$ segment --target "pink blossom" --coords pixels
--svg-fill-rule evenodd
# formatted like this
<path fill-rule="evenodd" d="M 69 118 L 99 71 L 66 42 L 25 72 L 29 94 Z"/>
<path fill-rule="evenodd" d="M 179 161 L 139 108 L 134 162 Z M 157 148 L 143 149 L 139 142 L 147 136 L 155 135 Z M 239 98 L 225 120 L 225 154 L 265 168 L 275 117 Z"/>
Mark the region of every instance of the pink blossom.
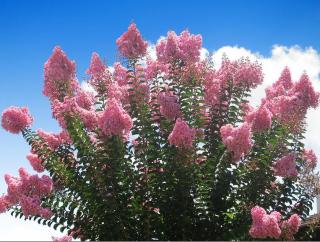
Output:
<path fill-rule="evenodd" d="M 42 164 L 42 160 L 38 157 L 38 155 L 31 153 L 30 152 L 27 156 L 27 158 L 29 161 L 34 170 L 38 172 L 43 172 L 44 170 L 44 168 Z"/>
<path fill-rule="evenodd" d="M 96 129 L 98 124 L 98 115 L 96 111 L 94 110 L 88 110 L 80 108 L 77 109 L 78 115 L 86 128 L 90 131 L 92 131 Z"/>
<path fill-rule="evenodd" d="M 128 70 L 124 67 L 122 66 L 120 62 L 116 62 L 115 64 L 114 62 L 114 71 L 113 76 L 115 81 L 121 86 L 126 85 L 128 81 L 127 74 Z"/>
<path fill-rule="evenodd" d="M 195 137 L 195 131 L 192 127 L 191 129 L 188 124 L 183 120 L 179 118 L 178 118 L 173 129 L 168 138 L 169 143 L 172 145 L 174 145 L 179 148 L 191 148 L 193 145 L 193 141 Z"/>
<path fill-rule="evenodd" d="M 251 137 L 252 137 L 251 129 L 249 124 L 246 122 L 237 127 L 234 127 L 230 124 L 225 125 L 221 127 L 220 132 L 222 140 L 228 151 L 232 153 L 232 159 L 233 161 L 237 161 L 249 153 L 250 150 L 253 145 Z"/>
<path fill-rule="evenodd" d="M 289 125 L 293 127 L 301 122 L 305 117 L 306 113 L 309 108 L 315 108 L 318 106 L 319 98 L 319 93 L 315 91 L 309 78 L 305 72 L 297 83 L 292 84 L 289 70 L 286 68 L 283 72 L 279 80 L 270 87 L 266 89 L 266 93 L 268 104 L 270 110 L 277 119 L 281 123 Z"/>
<path fill-rule="evenodd" d="M 142 80 L 140 82 L 140 78 L 138 77 L 139 78 L 135 79 L 133 83 L 129 85 L 129 87 L 131 90 L 129 94 L 130 96 L 131 101 L 137 103 L 137 104 L 141 104 L 148 103 L 150 98 L 150 90 L 149 85 Z"/>
<path fill-rule="evenodd" d="M 77 97 L 66 97 L 63 102 L 57 101 L 59 100 L 54 100 L 52 103 L 52 109 L 53 115 L 58 121 L 60 125 L 63 129 L 67 129 L 66 117 L 76 117 L 80 118 L 84 125 L 88 130 L 92 130 L 96 128 L 97 126 L 97 114 L 94 109 L 87 110 L 87 109 L 80 107 L 77 101 Z"/>
<path fill-rule="evenodd" d="M 44 131 L 38 128 L 37 133 L 41 139 L 42 139 L 47 143 L 50 148 L 50 149 L 54 150 L 58 148 L 62 143 L 60 138 L 59 135 L 53 133 L 49 133 Z"/>
<path fill-rule="evenodd" d="M 27 217 L 31 215 L 35 216 L 40 215 L 41 208 L 40 204 L 41 202 L 39 198 L 35 196 L 36 197 L 32 197 L 24 196 L 25 195 L 21 196 L 20 201 L 21 208 L 24 215 L 25 216 Z"/>
<path fill-rule="evenodd" d="M 19 168 L 19 177 L 14 177 L 10 175 L 5 175 L 5 180 L 8 186 L 7 193 L 5 197 L 6 205 L 8 207 L 15 205 L 20 205 L 23 213 L 27 217 L 30 215 L 35 215 L 44 216 L 48 217 L 51 214 L 48 208 L 41 207 L 40 202 L 40 198 L 47 196 L 52 192 L 53 188 L 53 183 L 50 177 L 45 175 L 41 177 L 37 175 L 31 175 L 23 168 Z"/>
<path fill-rule="evenodd" d="M 286 240 L 294 240 L 294 239 L 293 235 L 297 233 L 298 232 L 301 225 L 301 221 L 300 217 L 296 214 L 292 214 L 289 219 L 284 221 L 281 223 L 282 237 Z"/>
<path fill-rule="evenodd" d="M 173 120 L 180 115 L 180 105 L 176 96 L 172 94 L 171 96 L 170 93 L 169 93 L 160 92 L 158 96 L 158 101 L 160 105 L 160 113 L 165 117 L 170 120 Z"/>
<path fill-rule="evenodd" d="M 188 63 L 182 67 L 180 73 L 178 74 L 181 82 L 184 83 L 191 83 L 195 81 L 199 83 L 203 82 L 204 78 L 206 74 L 207 70 L 206 62 L 199 62 L 201 61 L 194 63 Z"/>
<path fill-rule="evenodd" d="M 95 102 L 95 98 L 93 93 L 91 92 L 85 91 L 81 89 L 79 89 L 75 97 L 76 98 L 76 102 L 79 106 L 80 107 L 87 110 L 91 110 Z"/>
<path fill-rule="evenodd" d="M 311 149 L 304 149 L 303 153 L 302 158 L 305 162 L 307 166 L 313 169 L 316 167 L 317 163 L 317 157 L 313 150 Z"/>
<path fill-rule="evenodd" d="M 290 177 L 297 176 L 298 174 L 296 167 L 296 163 L 295 160 L 296 158 L 294 153 L 290 153 L 277 160 L 273 167 L 274 171 L 276 176 L 286 177 Z"/>
<path fill-rule="evenodd" d="M 126 138 L 127 139 L 131 128 L 132 128 L 133 123 L 131 118 L 127 112 L 122 108 L 116 99 L 113 98 L 108 100 L 107 107 L 106 109 L 101 116 L 98 121 L 98 125 L 100 129 L 101 129 L 103 134 L 109 136 L 115 135 Z"/>
<path fill-rule="evenodd" d="M 157 61 L 153 61 L 149 59 L 147 61 L 147 64 L 144 70 L 145 74 L 145 79 L 148 81 L 152 80 L 152 79 L 157 77 L 157 76 L 162 74 L 165 78 L 169 70 L 168 69 L 168 65 Z"/>
<path fill-rule="evenodd" d="M 249 103 L 245 102 L 244 102 L 240 104 L 240 107 L 244 115 L 245 116 L 246 116 L 250 113 L 254 111 L 254 109 Z"/>
<path fill-rule="evenodd" d="M 228 82 L 232 82 L 234 86 L 243 86 L 249 88 L 254 88 L 262 83 L 263 79 L 262 68 L 259 64 L 250 62 L 250 59 L 240 59 L 236 61 L 231 61 L 225 57 L 222 62 L 220 69 L 217 72 L 217 78 L 221 80 L 224 87 Z"/>
<path fill-rule="evenodd" d="M 288 90 L 292 87 L 293 83 L 291 77 L 291 73 L 288 67 L 285 67 L 283 71 L 282 72 L 280 77 L 276 83 L 277 84 L 279 85 L 280 84 L 287 90 Z"/>
<path fill-rule="evenodd" d="M 75 67 L 75 62 L 69 60 L 65 54 L 58 45 L 53 49 L 53 53 L 47 61 L 44 66 L 44 77 L 45 83 L 43 91 L 43 94 L 48 97 L 52 101 L 56 99 L 62 100 L 66 96 L 72 96 L 74 91 L 78 88 L 79 84 L 76 80 Z"/>
<path fill-rule="evenodd" d="M 309 108 L 310 107 L 315 108 L 318 106 L 319 100 L 319 93 L 315 91 L 309 78 L 307 74 L 303 73 L 297 83 L 295 83 L 291 91 L 289 92 L 294 93 L 295 93 L 297 97 L 301 102 L 301 107 Z"/>
<path fill-rule="evenodd" d="M 186 29 L 178 37 L 175 32 L 171 31 L 167 33 L 167 38 L 159 41 L 156 47 L 158 61 L 165 63 L 169 63 L 176 60 L 181 60 L 184 62 L 195 62 L 199 61 L 200 57 L 200 52 L 202 45 L 202 39 L 201 35 L 194 35 L 190 34 Z"/>
<path fill-rule="evenodd" d="M 65 236 L 58 238 L 60 237 L 52 237 L 53 241 L 54 242 L 68 242 L 72 241 L 72 236 L 64 235 Z"/>
<path fill-rule="evenodd" d="M 245 118 L 245 121 L 250 124 L 251 124 L 251 127 L 252 131 L 256 132 L 260 132 L 270 128 L 272 123 L 272 114 L 269 110 L 265 105 L 261 105 L 256 111 L 253 111 L 247 114 Z"/>
<path fill-rule="evenodd" d="M 301 220 L 300 218 L 297 214 L 293 214 L 293 216 L 292 214 L 288 220 L 288 225 L 289 225 L 291 230 L 293 233 L 297 233 L 299 229 L 299 228 L 301 225 Z"/>
<path fill-rule="evenodd" d="M 185 61 L 195 62 L 199 61 L 200 57 L 200 52 L 202 45 L 202 36 L 198 34 L 199 35 L 194 35 L 189 33 L 189 31 L 185 30 L 180 35 L 178 39 L 178 43 L 180 51 L 180 58 Z"/>
<path fill-rule="evenodd" d="M 32 124 L 33 120 L 33 119 L 29 112 L 28 108 L 24 107 L 17 107 L 11 106 L 3 111 L 2 116 L 2 127 L 6 130 L 14 134 L 18 134 L 19 133 L 24 129 Z"/>
<path fill-rule="evenodd" d="M 290 95 L 281 95 L 283 96 L 275 97 L 273 100 L 269 101 L 269 105 L 270 109 L 275 117 L 276 117 L 279 122 L 286 124 L 293 124 L 297 123 L 303 119 L 305 115 L 306 109 L 302 108 L 301 105 L 301 99 L 300 101 L 297 95 L 288 96 Z"/>
<path fill-rule="evenodd" d="M 113 82 L 108 85 L 108 97 L 109 99 L 114 98 L 119 101 L 128 102 L 129 94 L 128 89 L 128 85 L 123 85 L 121 86 L 117 83 L 119 82 Z"/>
<path fill-rule="evenodd" d="M 108 69 L 106 65 L 103 63 L 98 54 L 94 52 L 92 55 L 89 69 L 86 72 L 90 77 L 89 83 L 94 87 L 97 92 L 101 94 L 105 92 L 106 86 L 110 83 L 111 79 L 111 74 Z"/>
<path fill-rule="evenodd" d="M 117 45 L 120 53 L 125 57 L 129 59 L 134 59 L 145 56 L 147 48 L 147 42 L 143 40 L 141 35 L 139 31 L 134 23 L 133 23 L 128 27 L 128 31 L 118 38 L 116 42 Z"/>
<path fill-rule="evenodd" d="M 174 31 L 169 31 L 167 35 L 167 38 L 165 39 L 160 40 L 156 46 L 156 50 L 157 56 L 158 61 L 165 63 L 169 63 L 180 57 L 180 51 L 178 45 L 178 37 Z"/>
<path fill-rule="evenodd" d="M 52 217 L 53 213 L 49 208 L 41 208 L 40 211 L 40 216 L 46 219 L 50 219 Z"/>
<path fill-rule="evenodd" d="M 258 206 L 255 206 L 255 207 L 251 209 L 252 223 L 249 233 L 253 238 L 266 238 L 268 237 L 277 239 L 279 238 L 281 234 L 281 230 L 279 226 L 280 219 L 281 217 L 280 213 L 276 212 L 272 212 L 269 216 L 264 209 Z"/>
<path fill-rule="evenodd" d="M 204 88 L 205 92 L 205 96 L 204 96 L 206 104 L 213 106 L 219 104 L 220 100 L 221 82 L 221 80 L 217 79 L 216 79 L 214 71 L 209 71 L 205 76 Z"/>
<path fill-rule="evenodd" d="M 9 203 L 8 198 L 6 195 L 2 195 L 1 197 L 0 195 L 0 214 L 6 212 L 8 209 L 10 205 L 10 201 Z"/>

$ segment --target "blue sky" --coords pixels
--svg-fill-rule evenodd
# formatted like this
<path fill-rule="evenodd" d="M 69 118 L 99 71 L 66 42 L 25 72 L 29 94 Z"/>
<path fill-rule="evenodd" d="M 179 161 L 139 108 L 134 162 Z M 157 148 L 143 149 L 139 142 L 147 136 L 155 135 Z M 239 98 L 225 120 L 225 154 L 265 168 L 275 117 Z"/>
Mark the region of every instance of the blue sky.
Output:
<path fill-rule="evenodd" d="M 26 1 L 0 0 L 0 112 L 9 105 L 28 106 L 35 118 L 34 128 L 42 128 L 49 131 L 57 130 L 56 122 L 52 120 L 47 99 L 42 96 L 43 76 L 43 65 L 55 45 L 60 45 L 67 55 L 77 63 L 78 76 L 80 80 L 86 77 L 85 72 L 90 60 L 91 52 L 96 51 L 111 64 L 117 56 L 115 41 L 127 28 L 133 20 L 138 26 L 146 40 L 155 43 L 160 35 L 165 35 L 168 30 L 179 32 L 187 28 L 193 33 L 201 33 L 203 37 L 203 44 L 210 52 L 227 45 L 243 47 L 253 52 L 258 52 L 265 56 L 270 55 L 271 47 L 276 44 L 289 47 L 297 45 L 302 48 L 311 47 L 316 51 L 320 51 L 320 1 L 314 0 L 303 1 L 293 0 L 256 0 L 192 1 L 188 0 L 128 1 L 79 1 L 72 0 L 40 1 L 32 0 Z M 14 136 L 0 129 L 0 193 L 6 191 L 2 177 L 7 172 L 15 174 L 17 170 L 21 165 L 29 167 L 24 157 L 29 149 L 20 136 Z"/>

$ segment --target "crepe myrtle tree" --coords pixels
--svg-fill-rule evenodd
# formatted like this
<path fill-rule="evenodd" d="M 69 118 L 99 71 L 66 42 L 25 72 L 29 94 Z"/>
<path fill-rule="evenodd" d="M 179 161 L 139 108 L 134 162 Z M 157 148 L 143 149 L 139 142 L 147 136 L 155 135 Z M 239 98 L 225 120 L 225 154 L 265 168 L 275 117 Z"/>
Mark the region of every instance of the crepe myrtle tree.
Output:
<path fill-rule="evenodd" d="M 247 59 L 232 61 L 225 57 L 220 67 L 215 68 L 209 58 L 200 58 L 203 37 L 184 31 L 179 35 L 171 31 L 155 45 L 156 58 L 152 58 L 147 51 L 147 44 L 133 22 L 128 29 L 116 42 L 121 59 L 110 68 L 94 52 L 87 72 L 89 84 L 94 91 L 83 90 L 77 79 L 75 62 L 69 60 L 60 47 L 55 47 L 52 54 L 44 66 L 44 86 L 43 93 L 50 101 L 52 114 L 61 127 L 61 132 L 55 133 L 30 129 L 33 119 L 26 107 L 9 107 L 2 113 L 2 127 L 9 132 L 22 135 L 30 146 L 30 152 L 26 157 L 35 171 L 44 175 L 30 175 L 25 168 L 19 168 L 19 176 L 5 175 L 8 191 L 0 197 L 0 212 L 10 211 L 13 216 L 36 221 L 68 234 L 62 238 L 53 238 L 59 242 L 77 238 L 81 240 L 193 240 L 310 239 L 310 231 L 299 231 L 300 224 L 308 215 L 312 207 L 312 200 L 318 193 L 318 175 L 314 170 L 318 161 L 313 151 L 305 148 L 302 142 L 306 126 L 305 119 L 308 109 L 318 107 L 319 93 L 315 92 L 307 74 L 303 73 L 298 81 L 292 81 L 289 68 L 285 68 L 277 81 L 266 89 L 266 93 L 259 106 L 253 108 L 248 101 L 251 90 L 263 82 L 262 66 Z"/>

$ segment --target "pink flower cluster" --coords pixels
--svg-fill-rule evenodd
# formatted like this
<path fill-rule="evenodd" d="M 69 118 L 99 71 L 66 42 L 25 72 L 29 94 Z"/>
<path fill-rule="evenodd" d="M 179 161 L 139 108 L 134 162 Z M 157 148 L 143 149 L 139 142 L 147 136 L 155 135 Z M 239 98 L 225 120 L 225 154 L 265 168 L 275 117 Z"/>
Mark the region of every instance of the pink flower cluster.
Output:
<path fill-rule="evenodd" d="M 52 236 L 53 242 L 68 242 L 72 241 L 73 238 L 71 237 L 73 236 L 65 235 L 61 237 L 53 237 Z"/>
<path fill-rule="evenodd" d="M 221 80 L 217 79 L 214 71 L 210 71 L 206 73 L 205 77 L 204 86 L 205 96 L 204 96 L 206 104 L 213 106 L 214 106 L 220 103 L 221 82 Z"/>
<path fill-rule="evenodd" d="M 279 224 L 281 218 L 281 214 L 280 213 L 275 211 L 270 214 L 267 214 L 265 210 L 258 206 L 256 206 L 251 209 L 252 222 L 253 220 L 252 225 L 249 231 L 249 234 L 254 238 L 265 238 L 269 237 L 272 238 L 279 239 L 281 234 L 281 230 Z"/>
<path fill-rule="evenodd" d="M 196 133 L 194 129 L 189 127 L 189 125 L 183 120 L 179 118 L 178 118 L 173 129 L 168 138 L 169 143 L 172 145 L 174 145 L 179 148 L 191 148 L 193 145 L 193 141 L 195 137 L 195 133 Z"/>
<path fill-rule="evenodd" d="M 41 139 L 42 138 L 44 142 L 46 142 L 50 149 L 54 150 L 58 148 L 61 144 L 66 143 L 71 144 L 72 142 L 67 132 L 67 131 L 64 130 L 57 134 L 53 133 L 49 133 L 44 131 L 38 128 L 37 133 Z"/>
<path fill-rule="evenodd" d="M 296 163 L 295 161 L 296 157 L 294 153 L 292 152 L 288 154 L 277 160 L 273 167 L 275 175 L 277 176 L 286 177 L 293 177 L 298 175 L 298 173 L 296 167 Z"/>
<path fill-rule="evenodd" d="M 123 56 L 129 59 L 134 59 L 145 56 L 147 48 L 147 42 L 143 40 L 140 31 L 139 31 L 134 23 L 133 23 L 128 27 L 128 31 L 126 32 L 121 36 L 117 39 L 116 43 L 118 47 L 119 51 L 122 55 Z"/>
<path fill-rule="evenodd" d="M 34 170 L 40 173 L 44 171 L 44 168 L 42 164 L 43 161 L 38 157 L 38 155 L 31 152 L 27 156 L 27 158 L 29 161 Z"/>
<path fill-rule="evenodd" d="M 263 77 L 262 68 L 259 64 L 250 62 L 250 59 L 242 59 L 235 61 L 231 61 L 225 57 L 222 62 L 220 69 L 216 72 L 216 77 L 221 80 L 223 86 L 225 86 L 228 82 L 232 82 L 234 86 L 243 86 L 249 88 L 254 88 L 263 82 Z"/>
<path fill-rule="evenodd" d="M 294 240 L 294 239 L 293 235 L 297 233 L 298 232 L 301 225 L 301 221 L 300 217 L 296 214 L 294 214 L 290 216 L 288 220 L 283 221 L 281 224 L 282 236 L 285 240 Z"/>
<path fill-rule="evenodd" d="M 128 70 L 124 67 L 122 66 L 120 62 L 115 62 L 113 68 L 114 66 L 114 70 L 113 74 L 114 80 L 120 85 L 118 86 L 123 86 L 127 84 L 128 80 L 127 75 Z"/>
<path fill-rule="evenodd" d="M 62 100 L 66 96 L 72 96 L 74 91 L 78 88 L 79 84 L 76 80 L 75 67 L 75 62 L 69 60 L 65 54 L 58 45 L 56 46 L 53 51 L 52 55 L 47 61 L 44 66 L 44 77 L 45 83 L 43 93 L 46 96 L 52 101 L 56 99 Z"/>
<path fill-rule="evenodd" d="M 202 39 L 201 35 L 193 35 L 188 32 L 190 31 L 184 30 L 178 37 L 175 32 L 171 31 L 167 33 L 167 38 L 160 40 L 156 46 L 157 57 L 160 62 L 167 63 L 178 60 L 181 60 L 186 63 L 191 63 L 199 61 L 200 57 L 200 52 L 202 45 Z"/>
<path fill-rule="evenodd" d="M 106 109 L 99 118 L 98 123 L 99 128 L 101 129 L 103 134 L 107 136 L 111 136 L 114 135 L 122 137 L 125 139 L 128 139 L 128 136 L 133 124 L 132 120 L 128 113 L 121 107 L 119 103 L 116 99 L 113 98 L 108 100 L 107 107 Z"/>
<path fill-rule="evenodd" d="M 178 102 L 178 101 L 177 97 L 172 94 L 168 93 L 161 92 L 158 96 L 158 101 L 160 105 L 160 113 L 165 117 L 170 120 L 173 120 L 180 115 L 180 105 Z"/>
<path fill-rule="evenodd" d="M 108 70 L 106 66 L 102 61 L 97 53 L 93 53 L 92 56 L 89 68 L 86 72 L 90 77 L 89 83 L 94 87 L 96 91 L 100 94 L 104 92 L 105 88 L 111 80 L 111 74 Z"/>
<path fill-rule="evenodd" d="M 317 163 L 317 157 L 316 155 L 312 149 L 304 149 L 303 153 L 302 158 L 304 161 L 307 167 L 312 168 L 310 169 L 314 169 L 316 167 Z"/>
<path fill-rule="evenodd" d="M 79 91 L 76 96 L 72 97 L 65 97 L 62 103 L 61 101 L 55 100 L 52 103 L 52 109 L 53 115 L 58 121 L 61 127 L 65 129 L 67 127 L 65 118 L 68 116 L 75 117 L 79 117 L 83 123 L 85 127 L 89 130 L 94 130 L 97 126 L 97 113 L 94 109 L 92 105 L 94 100 L 92 94 L 89 94 L 83 91 Z"/>
<path fill-rule="evenodd" d="M 28 108 L 24 107 L 16 107 L 12 106 L 4 110 L 2 114 L 2 118 L 1 123 L 3 128 L 8 131 L 14 134 L 17 134 L 27 127 L 31 125 L 33 121 L 33 119 L 29 112 Z"/>
<path fill-rule="evenodd" d="M 0 212 L 4 212 L 12 206 L 16 205 L 20 205 L 23 213 L 27 217 L 30 215 L 34 215 L 41 216 L 45 218 L 50 218 L 52 214 L 51 209 L 41 207 L 41 198 L 49 195 L 52 191 L 53 187 L 53 183 L 50 177 L 45 175 L 41 177 L 37 175 L 31 175 L 23 168 L 19 168 L 19 177 L 14 177 L 10 175 L 6 174 L 5 176 L 5 180 L 8 186 L 7 195 L 2 196 L 0 199 Z"/>
<path fill-rule="evenodd" d="M 237 127 L 234 127 L 230 124 L 225 125 L 220 128 L 220 133 L 222 140 L 223 143 L 226 147 L 229 152 L 231 152 L 233 162 L 238 161 L 243 157 L 249 153 L 253 145 L 252 140 L 252 135 L 250 127 L 250 125 L 246 122 Z"/>
<path fill-rule="evenodd" d="M 108 98 L 110 99 L 115 98 L 115 99 L 124 103 L 126 103 L 130 100 L 129 99 L 128 85 L 119 86 L 118 82 L 113 82 L 109 84 L 107 88 L 108 88 Z"/>
<path fill-rule="evenodd" d="M 169 68 L 167 64 L 162 63 L 158 61 L 153 61 L 149 59 L 147 60 L 147 64 L 144 70 L 145 74 L 145 79 L 148 81 L 152 80 L 153 78 L 157 77 L 157 76 L 162 74 L 164 78 L 165 78 L 169 71 Z"/>
<path fill-rule="evenodd" d="M 250 124 L 251 124 L 251 127 L 252 131 L 256 132 L 260 132 L 270 128 L 272 124 L 272 114 L 269 110 L 265 105 L 261 105 L 256 111 L 252 111 L 248 113 L 245 117 L 245 121 Z"/>
<path fill-rule="evenodd" d="M 290 240 L 294 240 L 293 235 L 298 232 L 299 228 L 301 224 L 301 218 L 296 214 L 291 215 L 288 220 L 281 221 L 281 214 L 275 211 L 268 215 L 265 210 L 258 206 L 256 206 L 251 209 L 252 223 L 249 233 L 253 238 L 261 238 L 259 239 L 270 238 L 279 239 L 281 235 L 282 239 Z"/>
<path fill-rule="evenodd" d="M 292 82 L 290 72 L 287 66 L 283 71 L 278 81 L 276 82 L 270 87 L 266 89 L 266 98 L 265 102 L 268 107 L 275 117 L 281 122 L 287 124 L 298 124 L 304 118 L 306 113 L 309 108 L 315 108 L 318 106 L 319 98 L 319 93 L 315 91 L 309 78 L 305 73 L 301 76 L 299 81 L 295 83 Z"/>

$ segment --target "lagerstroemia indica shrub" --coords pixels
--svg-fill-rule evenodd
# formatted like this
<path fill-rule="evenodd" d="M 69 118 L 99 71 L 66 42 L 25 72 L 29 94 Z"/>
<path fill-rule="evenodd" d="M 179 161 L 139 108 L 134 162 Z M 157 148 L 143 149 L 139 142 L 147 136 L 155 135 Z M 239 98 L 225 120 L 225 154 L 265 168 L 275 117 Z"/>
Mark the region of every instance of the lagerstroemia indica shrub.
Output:
<path fill-rule="evenodd" d="M 280 77 L 267 91 L 259 106 L 254 108 L 248 102 L 251 90 L 263 82 L 262 66 L 245 59 L 234 61 L 224 58 L 220 68 L 215 68 L 209 58 L 201 60 L 202 37 L 185 31 L 178 35 L 172 31 L 156 45 L 156 60 L 148 56 L 147 46 L 135 24 L 131 24 L 126 32 L 116 41 L 122 62 L 116 62 L 111 69 L 94 52 L 87 72 L 89 84 L 94 88 L 94 93 L 82 89 L 76 77 L 76 66 L 59 47 L 55 47 L 52 55 L 44 65 L 44 87 L 43 94 L 49 98 L 53 116 L 61 127 L 61 133 L 51 133 L 41 130 L 34 131 L 30 129 L 33 119 L 27 108 L 10 107 L 2 113 L 2 127 L 13 134 L 21 133 L 31 147 L 27 157 L 34 171 L 48 175 L 32 175 L 23 168 L 19 168 L 19 176 L 5 175 L 8 192 L 0 197 L 0 212 L 11 211 L 12 215 L 34 220 L 68 233 L 62 240 L 74 238 L 96 240 L 168 240 L 291 239 L 298 238 L 300 224 L 308 215 L 312 207 L 312 199 L 318 192 L 315 182 L 319 176 L 314 170 L 317 160 L 313 151 L 304 148 L 303 138 L 307 109 L 318 107 L 319 93 L 315 92 L 307 75 L 303 73 L 299 80 L 292 81 L 289 69 L 285 68 Z"/>

